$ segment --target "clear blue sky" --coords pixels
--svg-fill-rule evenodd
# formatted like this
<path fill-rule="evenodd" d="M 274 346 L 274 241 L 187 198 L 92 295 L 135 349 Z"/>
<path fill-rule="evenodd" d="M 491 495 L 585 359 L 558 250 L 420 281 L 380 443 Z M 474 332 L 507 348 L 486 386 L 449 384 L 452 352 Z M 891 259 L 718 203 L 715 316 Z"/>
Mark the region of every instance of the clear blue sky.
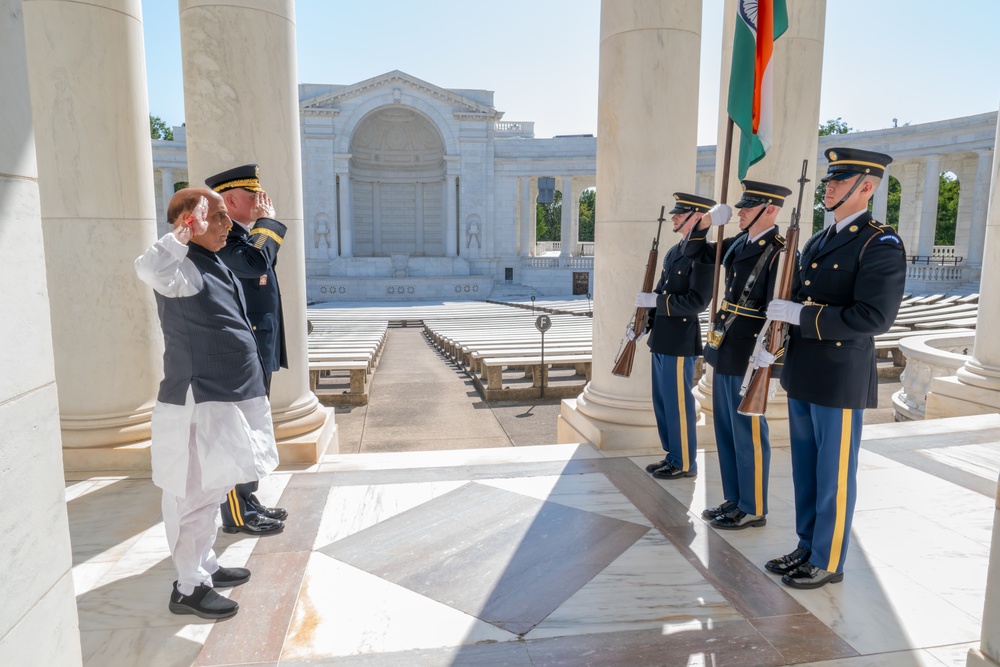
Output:
<path fill-rule="evenodd" d="M 465 0 L 385 0 L 365 3 L 342 0 L 297 0 L 296 13 L 299 83 L 351 84 L 396 68 L 444 88 L 474 88 L 494 90 L 496 106 L 507 120 L 534 121 L 538 138 L 562 134 L 596 133 L 600 0 L 505 0 L 497 4 Z M 870 130 L 892 126 L 892 118 L 915 124 L 997 110 L 1000 105 L 1000 50 L 996 45 L 1000 27 L 1000 0 L 828 0 L 820 120 L 842 117 L 853 129 Z M 183 123 L 183 88 L 177 3 L 170 0 L 142 0 L 150 111 L 172 126 Z M 698 144 L 714 144 L 718 103 L 723 0 L 704 0 Z"/>

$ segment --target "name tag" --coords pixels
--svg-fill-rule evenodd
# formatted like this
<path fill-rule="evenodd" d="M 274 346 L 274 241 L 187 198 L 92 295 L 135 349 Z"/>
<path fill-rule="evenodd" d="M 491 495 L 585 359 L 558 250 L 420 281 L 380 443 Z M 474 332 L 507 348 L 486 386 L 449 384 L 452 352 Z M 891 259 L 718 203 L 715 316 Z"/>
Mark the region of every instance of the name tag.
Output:
<path fill-rule="evenodd" d="M 265 274 L 259 277 L 259 286 L 263 286 L 267 285 L 267 275 Z"/>

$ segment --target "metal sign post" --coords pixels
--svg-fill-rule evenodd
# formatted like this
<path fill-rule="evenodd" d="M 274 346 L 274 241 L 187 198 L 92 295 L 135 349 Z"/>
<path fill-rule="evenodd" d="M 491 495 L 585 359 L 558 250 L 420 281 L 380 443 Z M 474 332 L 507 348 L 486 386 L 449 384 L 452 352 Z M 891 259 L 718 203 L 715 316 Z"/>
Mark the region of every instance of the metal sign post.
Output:
<path fill-rule="evenodd" d="M 544 358 L 544 339 L 545 333 L 552 325 L 551 318 L 547 315 L 540 315 L 536 320 L 535 325 L 541 334 L 541 352 L 540 356 L 541 362 L 540 366 L 541 380 L 541 398 L 544 398 L 547 381 L 547 375 Z"/>
<path fill-rule="evenodd" d="M 530 297 L 530 299 L 532 303 L 532 314 L 534 314 L 534 310 L 536 297 L 533 293 Z"/>

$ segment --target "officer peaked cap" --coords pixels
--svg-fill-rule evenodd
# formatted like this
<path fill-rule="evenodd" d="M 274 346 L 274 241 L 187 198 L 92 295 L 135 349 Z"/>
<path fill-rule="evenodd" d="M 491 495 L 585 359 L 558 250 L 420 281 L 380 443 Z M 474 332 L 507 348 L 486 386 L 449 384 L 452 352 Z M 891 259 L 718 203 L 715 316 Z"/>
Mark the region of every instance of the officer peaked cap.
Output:
<path fill-rule="evenodd" d="M 860 174 L 882 178 L 888 165 L 892 162 L 892 157 L 882 153 L 853 148 L 830 148 L 824 152 L 829 161 L 828 172 L 821 182 L 845 179 Z"/>
<path fill-rule="evenodd" d="M 744 189 L 741 199 L 733 206 L 737 208 L 754 207 L 763 204 L 767 204 L 782 207 L 786 197 L 792 193 L 791 189 L 781 186 L 757 181 L 745 180 L 741 182 Z"/>
<path fill-rule="evenodd" d="M 240 188 L 253 192 L 263 192 L 259 178 L 259 169 L 257 164 L 247 164 L 224 171 L 206 179 L 205 184 L 214 191 L 220 193 L 231 189 Z"/>
<path fill-rule="evenodd" d="M 699 213 L 704 213 L 717 203 L 707 198 L 681 192 L 677 192 L 672 194 L 675 199 L 675 204 L 668 214 L 677 214 L 694 212 Z"/>

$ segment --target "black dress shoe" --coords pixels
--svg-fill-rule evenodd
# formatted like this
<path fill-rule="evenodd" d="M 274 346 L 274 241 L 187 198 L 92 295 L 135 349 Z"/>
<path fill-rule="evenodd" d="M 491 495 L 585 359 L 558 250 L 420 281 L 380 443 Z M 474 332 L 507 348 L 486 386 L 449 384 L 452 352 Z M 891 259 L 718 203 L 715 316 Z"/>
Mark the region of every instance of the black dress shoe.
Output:
<path fill-rule="evenodd" d="M 245 520 L 244 524 L 240 526 L 229 526 L 223 525 L 222 530 L 227 533 L 233 534 L 239 532 L 243 532 L 251 535 L 258 536 L 274 535 L 282 532 L 284 525 L 282 521 L 268 518 L 258 514 L 255 514 Z"/>
<path fill-rule="evenodd" d="M 735 501 L 727 500 L 718 506 L 704 509 L 701 515 L 704 519 L 710 520 L 727 513 L 738 505 Z"/>
<path fill-rule="evenodd" d="M 716 517 L 710 522 L 714 527 L 727 530 L 739 530 L 751 527 L 760 527 L 766 525 L 766 518 L 762 515 L 750 515 L 735 507 L 727 513 Z"/>
<path fill-rule="evenodd" d="M 655 471 L 668 466 L 669 462 L 666 457 L 662 460 L 654 463 L 651 463 L 645 466 L 646 472 L 651 473 L 655 472 Z"/>
<path fill-rule="evenodd" d="M 783 575 L 781 579 L 782 583 L 790 587 L 800 589 L 813 589 L 821 587 L 828 583 L 838 583 L 844 580 L 844 572 L 832 572 L 813 566 L 810 562 L 805 562 L 795 569 Z"/>
<path fill-rule="evenodd" d="M 199 585 L 191 595 L 184 595 L 179 592 L 175 580 L 169 604 L 169 611 L 175 614 L 193 614 L 206 619 L 222 619 L 231 617 L 237 613 L 239 606 L 237 602 L 227 599 L 219 594 L 211 587 L 206 584 Z"/>
<path fill-rule="evenodd" d="M 801 564 L 806 563 L 811 555 L 811 551 L 803 547 L 799 547 L 789 554 L 770 560 L 765 565 L 765 569 L 772 573 L 776 574 L 783 575 L 799 567 Z"/>
<path fill-rule="evenodd" d="M 684 471 L 672 464 L 668 464 L 667 466 L 656 470 L 652 473 L 652 476 L 658 479 L 668 479 L 691 478 L 696 477 L 697 473 L 696 469 L 691 469 Z"/>
<path fill-rule="evenodd" d="M 284 508 L 270 508 L 262 505 L 255 495 L 251 494 L 248 504 L 249 508 L 270 519 L 283 520 L 287 518 L 288 514 Z"/>
<path fill-rule="evenodd" d="M 220 567 L 216 572 L 211 575 L 213 587 L 218 588 L 225 588 L 238 586 L 249 581 L 251 575 L 250 570 L 243 568 L 234 568 Z"/>

